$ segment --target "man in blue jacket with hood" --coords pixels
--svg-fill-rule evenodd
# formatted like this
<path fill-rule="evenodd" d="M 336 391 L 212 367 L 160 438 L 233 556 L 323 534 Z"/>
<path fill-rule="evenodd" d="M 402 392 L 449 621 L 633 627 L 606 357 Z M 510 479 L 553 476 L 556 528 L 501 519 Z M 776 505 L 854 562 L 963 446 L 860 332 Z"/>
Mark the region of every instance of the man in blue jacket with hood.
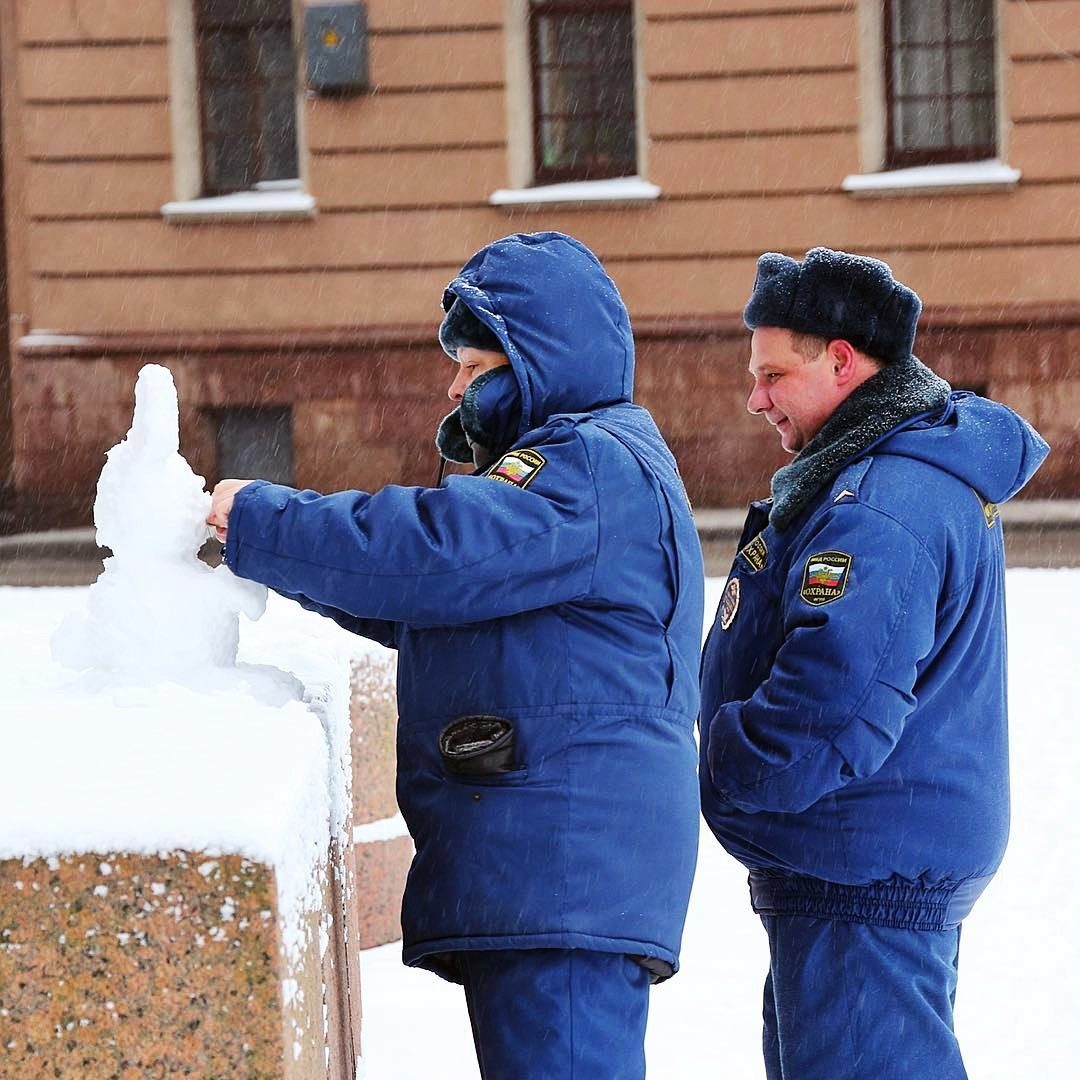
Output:
<path fill-rule="evenodd" d="M 374 494 L 350 491 L 326 496 L 258 481 L 219 484 L 210 518 L 225 540 L 228 566 L 398 651 L 398 801 L 417 847 L 403 903 L 404 960 L 463 984 L 483 1077 L 641 1078 L 649 984 L 675 972 L 695 860 L 699 800 L 693 727 L 699 702 L 697 670 L 703 602 L 700 546 L 674 460 L 647 411 L 632 403 L 634 349 L 628 316 L 618 292 L 594 255 L 573 238 L 550 232 L 506 237 L 475 254 L 446 289 L 440 342 L 459 368 L 449 393 L 458 406 L 442 424 L 437 442 L 444 457 L 474 465 L 472 475 L 453 475 L 437 488 L 387 487 Z"/>
<path fill-rule="evenodd" d="M 921 301 L 876 260 L 817 247 L 800 262 L 773 252 L 762 256 L 744 320 L 752 331 L 748 409 L 772 423 L 793 460 L 772 477 L 772 498 L 752 504 L 702 661 L 701 771 L 703 812 L 722 845 L 749 868 L 751 900 L 768 933 L 771 959 L 764 1000 L 764 1050 L 768 1080 L 956 1080 L 966 1075 L 952 1027 L 960 925 L 1002 859 L 1008 828 L 1004 552 L 997 506 L 1022 488 L 1048 453 L 1045 442 L 1005 406 L 951 388 L 911 355 Z"/>

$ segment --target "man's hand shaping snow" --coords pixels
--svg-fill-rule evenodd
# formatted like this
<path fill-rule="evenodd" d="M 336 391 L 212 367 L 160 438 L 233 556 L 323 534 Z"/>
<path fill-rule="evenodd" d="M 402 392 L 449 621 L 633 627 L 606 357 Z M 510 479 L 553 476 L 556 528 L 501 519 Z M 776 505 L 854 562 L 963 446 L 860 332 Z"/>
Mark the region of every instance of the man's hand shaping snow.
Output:
<path fill-rule="evenodd" d="M 225 479 L 219 482 L 213 490 L 211 508 L 206 523 L 214 528 L 214 534 L 217 540 L 222 543 L 226 542 L 228 519 L 235 495 L 239 490 L 253 482 L 252 480 Z"/>

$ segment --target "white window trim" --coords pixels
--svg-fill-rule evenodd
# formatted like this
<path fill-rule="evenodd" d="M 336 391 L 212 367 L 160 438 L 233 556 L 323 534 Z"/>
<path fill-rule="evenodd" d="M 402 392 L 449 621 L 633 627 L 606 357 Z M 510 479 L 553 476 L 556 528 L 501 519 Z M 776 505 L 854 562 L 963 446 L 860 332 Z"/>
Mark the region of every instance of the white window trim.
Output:
<path fill-rule="evenodd" d="M 995 158 L 982 161 L 930 165 L 864 174 L 853 174 L 845 177 L 841 185 L 843 190 L 857 196 L 870 196 L 907 195 L 920 192 L 1009 190 L 1017 185 L 1021 177 L 1020 171 Z"/>
<path fill-rule="evenodd" d="M 858 17 L 861 114 L 860 121 L 860 158 L 863 172 L 844 177 L 841 189 L 858 198 L 940 193 L 947 191 L 979 192 L 1010 190 L 1022 179 L 1020 171 L 1007 165 L 1005 159 L 1007 126 L 1006 89 L 1006 14 L 1003 0 L 995 0 L 997 143 L 999 156 L 985 161 L 948 163 L 884 171 L 887 125 L 886 120 L 883 5 L 877 0 L 859 0 Z"/>
<path fill-rule="evenodd" d="M 191 224 L 219 220 L 303 220 L 316 216 L 315 198 L 305 191 L 306 158 L 305 111 L 303 107 L 303 50 L 300 46 L 303 8 L 294 0 L 292 6 L 297 65 L 297 148 L 301 177 L 256 183 L 252 190 L 217 196 L 202 196 L 203 170 L 198 73 L 195 40 L 194 0 L 169 0 L 170 113 L 174 154 L 174 200 L 163 204 L 160 212 L 165 221 L 172 224 Z"/>
<path fill-rule="evenodd" d="M 316 213 L 315 198 L 303 190 L 299 180 L 258 182 L 253 190 L 231 193 L 226 195 L 169 202 L 161 206 L 161 212 L 166 221 L 177 223 L 191 223 L 216 219 L 239 220 L 270 219 L 287 220 L 312 218 Z"/>
<path fill-rule="evenodd" d="M 553 204 L 575 204 L 582 205 L 605 204 L 641 204 L 654 202 L 661 194 L 661 188 L 638 176 L 598 180 L 569 182 L 528 188 L 498 189 L 489 196 L 489 204 L 500 207 L 517 208 L 528 206 L 545 206 Z"/>
<path fill-rule="evenodd" d="M 509 187 L 492 192 L 488 200 L 491 205 L 507 207 L 569 203 L 579 205 L 598 205 L 652 202 L 660 196 L 660 189 L 644 180 L 648 140 L 644 114 L 645 90 L 644 51 L 645 17 L 639 0 L 633 2 L 635 66 L 635 112 L 638 175 L 613 179 L 532 186 L 535 178 L 531 54 L 529 42 L 529 0 L 505 0 L 507 142 Z M 623 184 L 624 190 L 605 191 L 604 185 Z"/>

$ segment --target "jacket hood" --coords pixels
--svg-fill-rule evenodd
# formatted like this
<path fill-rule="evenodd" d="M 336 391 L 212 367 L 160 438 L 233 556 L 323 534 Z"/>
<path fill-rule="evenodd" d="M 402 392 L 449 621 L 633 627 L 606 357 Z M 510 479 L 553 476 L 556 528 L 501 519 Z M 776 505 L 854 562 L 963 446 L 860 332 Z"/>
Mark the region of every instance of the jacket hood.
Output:
<path fill-rule="evenodd" d="M 521 413 L 516 438 L 558 413 L 578 413 L 633 400 L 634 347 L 628 313 L 616 287 L 594 254 L 583 244 L 565 234 L 550 232 L 510 235 L 479 250 L 447 286 L 442 302 L 447 311 L 457 296 L 498 337 L 509 360 L 520 391 Z"/>
<path fill-rule="evenodd" d="M 929 463 L 956 476 L 990 502 L 1003 503 L 1020 491 L 1037 470 L 1049 452 L 1049 446 L 1030 424 L 1006 406 L 966 391 L 953 391 L 943 411 L 931 417 L 917 418 L 886 436 L 874 450 L 876 454 L 898 455 Z"/>

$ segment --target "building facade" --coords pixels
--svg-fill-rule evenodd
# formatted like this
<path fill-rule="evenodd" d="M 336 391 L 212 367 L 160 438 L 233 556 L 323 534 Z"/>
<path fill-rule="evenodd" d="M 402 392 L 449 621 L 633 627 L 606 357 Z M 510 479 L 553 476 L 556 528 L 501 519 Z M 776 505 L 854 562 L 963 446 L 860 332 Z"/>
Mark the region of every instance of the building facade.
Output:
<path fill-rule="evenodd" d="M 638 340 L 638 399 L 652 410 L 676 453 L 695 504 L 726 506 L 763 494 L 781 457 L 766 426 L 745 412 L 747 336 L 739 318 L 762 250 L 800 255 L 817 243 L 881 257 L 925 299 L 917 353 L 956 385 L 985 392 L 1023 411 L 1056 447 L 1029 495 L 1080 497 L 1080 190 L 1080 0 L 472 0 L 377 0 L 351 5 L 278 0 L 0 0 L 0 83 L 8 336 L 0 352 L 0 526 L 10 531 L 87 522 L 103 452 L 126 433 L 137 368 L 154 361 L 172 369 L 182 398 L 182 450 L 206 478 L 257 474 L 321 489 L 432 482 L 437 464 L 433 442 L 451 372 L 435 341 L 442 288 L 472 251 L 507 232 L 558 229 L 580 237 L 602 257 L 628 304 Z"/>

